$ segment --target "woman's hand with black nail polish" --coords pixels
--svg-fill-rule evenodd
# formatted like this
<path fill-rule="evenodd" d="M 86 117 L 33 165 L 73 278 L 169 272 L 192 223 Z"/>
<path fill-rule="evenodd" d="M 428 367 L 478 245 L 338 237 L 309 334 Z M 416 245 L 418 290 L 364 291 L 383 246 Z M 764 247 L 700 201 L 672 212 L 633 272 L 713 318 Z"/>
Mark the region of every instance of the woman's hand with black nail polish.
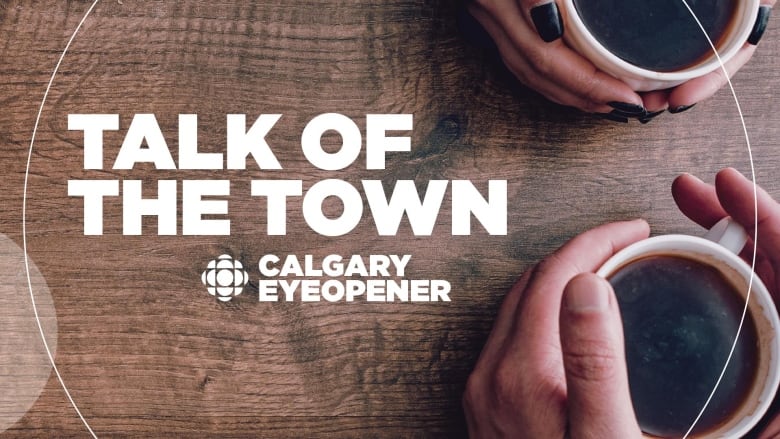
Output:
<path fill-rule="evenodd" d="M 550 2 L 535 6 L 530 9 L 530 15 L 538 33 L 544 42 L 552 42 L 563 36 L 563 24 L 561 16 L 556 3 Z"/>
<path fill-rule="evenodd" d="M 492 38 L 505 65 L 523 84 L 535 90 L 550 100 L 559 104 L 578 108 L 586 112 L 609 115 L 608 119 L 637 119 L 645 123 L 652 119 L 651 115 L 661 114 L 665 110 L 675 114 L 691 109 L 695 104 L 712 96 L 727 83 L 727 79 L 747 63 L 756 49 L 756 45 L 766 29 L 771 10 L 777 0 L 763 0 L 753 32 L 740 52 L 726 64 L 726 73 L 721 69 L 684 83 L 672 89 L 638 93 L 623 82 L 600 70 L 589 61 L 569 47 L 562 38 L 566 31 L 559 7 L 555 0 L 474 0 L 469 5 L 469 12 Z"/>
<path fill-rule="evenodd" d="M 757 45 L 763 36 L 766 30 L 770 16 L 771 16 L 772 7 L 769 5 L 762 5 L 759 9 L 758 17 L 751 33 L 748 39 L 748 43 L 752 45 Z"/>
<path fill-rule="evenodd" d="M 778 0 L 761 0 L 761 5 L 755 26 L 752 33 L 745 44 L 735 57 L 725 64 L 726 75 L 721 67 L 709 74 L 686 82 L 667 92 L 669 113 L 676 114 L 692 109 L 697 103 L 709 98 L 728 83 L 726 74 L 731 77 L 749 61 L 756 49 L 756 46 L 766 30 L 772 8 Z"/>
<path fill-rule="evenodd" d="M 635 112 L 630 117 L 639 117 L 647 113 L 644 109 L 642 98 L 625 83 L 601 71 L 565 43 L 562 37 L 566 31 L 558 4 L 552 0 L 476 0 L 469 5 L 469 12 L 491 36 L 505 65 L 523 84 L 537 91 L 552 101 L 563 105 L 575 107 L 587 112 L 607 114 L 617 111 L 623 113 Z M 666 107 L 648 109 L 656 112 Z M 621 109 L 613 105 L 619 104 Z"/>

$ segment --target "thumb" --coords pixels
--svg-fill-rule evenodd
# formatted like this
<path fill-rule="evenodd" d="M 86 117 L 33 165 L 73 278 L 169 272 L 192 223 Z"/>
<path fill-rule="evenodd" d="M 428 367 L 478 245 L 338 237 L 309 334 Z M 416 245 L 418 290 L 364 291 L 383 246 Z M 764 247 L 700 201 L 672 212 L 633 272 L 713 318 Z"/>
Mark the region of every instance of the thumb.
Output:
<path fill-rule="evenodd" d="M 567 386 L 569 419 L 569 432 L 572 439 L 609 438 L 640 438 L 641 434 L 634 412 L 629 392 L 622 326 L 617 302 L 610 284 L 602 278 L 591 273 L 577 275 L 566 286 L 561 309 L 560 332 Z"/>

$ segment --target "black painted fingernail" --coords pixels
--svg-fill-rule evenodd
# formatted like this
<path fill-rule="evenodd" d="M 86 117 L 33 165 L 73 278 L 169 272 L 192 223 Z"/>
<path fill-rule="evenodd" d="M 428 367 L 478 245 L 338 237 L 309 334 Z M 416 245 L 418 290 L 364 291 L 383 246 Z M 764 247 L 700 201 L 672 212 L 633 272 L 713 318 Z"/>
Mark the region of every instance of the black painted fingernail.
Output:
<path fill-rule="evenodd" d="M 638 114 L 634 112 L 628 112 L 616 109 L 611 112 L 611 114 L 629 118 L 636 118 L 640 119 L 646 117 L 648 113 L 646 111 Z"/>
<path fill-rule="evenodd" d="M 757 45 L 761 39 L 764 34 L 766 30 L 769 19 L 771 15 L 772 7 L 764 5 L 766 6 L 760 6 L 757 19 L 752 31 L 748 39 L 748 43 L 753 45 Z"/>
<path fill-rule="evenodd" d="M 621 115 L 628 117 L 636 117 L 641 116 L 643 117 L 647 115 L 647 110 L 643 106 L 635 104 L 620 102 L 610 102 L 607 104 L 617 111 L 621 113 Z"/>
<path fill-rule="evenodd" d="M 667 110 L 661 110 L 659 111 L 650 113 L 643 117 L 639 119 L 639 123 L 646 124 L 653 120 L 656 117 L 664 113 Z"/>
<path fill-rule="evenodd" d="M 560 38 L 563 34 L 563 23 L 556 2 L 552 2 L 537 6 L 531 9 L 530 14 L 538 33 L 544 42 L 551 42 Z"/>
<path fill-rule="evenodd" d="M 599 117 L 599 118 L 616 122 L 623 123 L 628 123 L 629 119 L 626 117 L 611 113 L 595 113 L 595 116 Z"/>
<path fill-rule="evenodd" d="M 690 105 L 685 105 L 672 108 L 668 109 L 671 114 L 676 114 L 684 112 L 691 109 L 696 106 L 696 104 L 692 104 Z"/>

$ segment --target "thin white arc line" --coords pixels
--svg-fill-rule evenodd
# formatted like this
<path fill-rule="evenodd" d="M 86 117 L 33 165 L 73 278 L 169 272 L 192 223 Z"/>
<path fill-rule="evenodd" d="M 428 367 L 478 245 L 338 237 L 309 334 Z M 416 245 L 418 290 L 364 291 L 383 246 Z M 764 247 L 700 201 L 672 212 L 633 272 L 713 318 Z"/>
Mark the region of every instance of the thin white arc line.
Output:
<path fill-rule="evenodd" d="M 62 53 L 59 58 L 50 78 L 40 105 L 33 130 L 27 160 L 25 173 L 23 195 L 22 232 L 24 260 L 28 286 L 29 291 L 34 313 L 41 338 L 47 353 L 50 363 L 60 384 L 70 403 L 93 438 L 97 439 L 96 435 L 80 411 L 69 392 L 59 372 L 48 344 L 45 335 L 39 316 L 34 297 L 30 274 L 27 250 L 26 227 L 26 202 L 29 173 L 33 148 L 36 135 L 42 113 L 51 87 L 62 62 L 71 44 L 85 21 L 100 0 L 95 0 L 88 9 L 69 39 Z"/>
<path fill-rule="evenodd" d="M 758 212 L 757 187 L 753 157 L 749 136 L 741 106 L 728 72 L 723 62 L 717 49 L 700 21 L 686 0 L 681 0 L 691 14 L 707 40 L 717 59 L 728 84 L 737 108 L 745 137 L 749 158 L 753 185 L 754 207 L 754 240 L 752 260 L 747 293 L 740 323 L 726 361 L 714 387 L 696 418 L 682 439 L 687 439 L 709 405 L 723 378 L 734 353 L 744 322 L 746 315 L 754 281 L 755 273 L 755 262 L 757 254 L 758 238 Z"/>

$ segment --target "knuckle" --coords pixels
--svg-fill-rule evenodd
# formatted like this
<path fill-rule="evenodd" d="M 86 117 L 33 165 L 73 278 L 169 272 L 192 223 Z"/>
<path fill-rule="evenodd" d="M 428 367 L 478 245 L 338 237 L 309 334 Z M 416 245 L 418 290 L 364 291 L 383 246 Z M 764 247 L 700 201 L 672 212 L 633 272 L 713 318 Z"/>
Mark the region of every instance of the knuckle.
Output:
<path fill-rule="evenodd" d="M 560 105 L 565 106 L 569 106 L 573 104 L 573 103 L 563 98 L 560 98 L 552 93 L 546 92 L 540 92 L 545 98 L 554 103 Z"/>
<path fill-rule="evenodd" d="M 727 83 L 727 78 L 723 70 L 724 69 L 719 68 L 712 73 L 709 77 L 708 86 L 707 88 L 713 92 L 713 93 L 718 90 Z"/>
<path fill-rule="evenodd" d="M 585 100 L 583 104 L 580 108 L 583 111 L 587 113 L 595 113 L 599 112 L 600 109 L 603 104 L 599 104 L 591 100 Z"/>
<path fill-rule="evenodd" d="M 522 66 L 517 65 L 514 59 L 502 55 L 502 62 L 517 79 L 523 84 L 532 88 L 533 84 L 530 77 Z"/>
<path fill-rule="evenodd" d="M 559 387 L 553 377 L 548 375 L 549 371 L 544 373 L 536 375 L 536 379 L 528 380 L 524 382 L 524 390 L 523 394 L 531 401 L 548 401 L 555 398 L 559 392 L 558 393 Z"/>
<path fill-rule="evenodd" d="M 567 261 L 562 258 L 558 252 L 556 252 L 551 254 L 540 262 L 537 266 L 534 274 L 536 278 L 542 277 L 554 273 L 559 270 L 563 266 L 567 266 Z"/>
<path fill-rule="evenodd" d="M 547 401 L 555 398 L 565 380 L 562 374 L 564 370 L 559 366 L 555 367 L 547 362 L 532 363 L 524 361 L 522 365 L 509 361 L 502 361 L 497 367 L 493 376 L 492 388 L 495 406 L 510 411 L 515 411 L 523 408 L 528 401 Z"/>
<path fill-rule="evenodd" d="M 496 4 L 495 0 L 473 0 L 474 3 L 478 6 L 488 11 L 494 11 Z"/>
<path fill-rule="evenodd" d="M 501 361 L 497 366 L 493 376 L 492 384 L 493 396 L 496 407 L 515 407 L 522 399 L 521 395 L 522 391 L 521 376 L 517 367 L 509 361 Z"/>
<path fill-rule="evenodd" d="M 564 363 L 567 375 L 576 379 L 593 382 L 602 382 L 612 380 L 618 373 L 618 366 L 621 359 L 613 346 L 605 341 L 601 340 L 578 340 L 574 347 L 564 350 Z"/>
<path fill-rule="evenodd" d="M 534 274 L 537 276 L 548 273 L 556 267 L 560 262 L 560 257 L 553 253 L 538 263 Z"/>
<path fill-rule="evenodd" d="M 551 51 L 544 47 L 538 48 L 529 49 L 526 55 L 529 62 L 541 76 L 550 76 L 553 72 L 553 67 L 551 57 Z"/>
<path fill-rule="evenodd" d="M 605 78 L 595 69 L 583 75 L 581 82 L 583 85 L 583 95 L 586 100 L 593 101 L 598 101 L 604 85 Z"/>

